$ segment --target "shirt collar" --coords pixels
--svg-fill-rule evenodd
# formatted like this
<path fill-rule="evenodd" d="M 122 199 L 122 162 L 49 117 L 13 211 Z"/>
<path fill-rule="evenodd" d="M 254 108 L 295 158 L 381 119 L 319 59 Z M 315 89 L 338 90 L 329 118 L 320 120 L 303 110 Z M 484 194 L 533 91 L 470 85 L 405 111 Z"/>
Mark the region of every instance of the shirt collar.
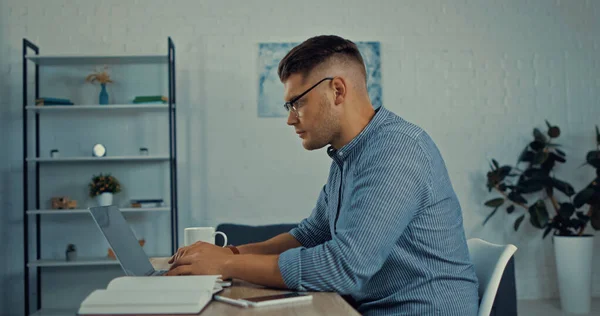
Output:
<path fill-rule="evenodd" d="M 351 153 L 357 150 L 362 146 L 358 146 L 363 143 L 371 137 L 377 128 L 377 127 L 381 125 L 385 119 L 388 111 L 382 106 L 378 107 L 380 108 L 375 109 L 375 114 L 370 121 L 361 132 L 348 143 L 338 150 L 330 146 L 326 149 L 328 154 L 331 158 L 336 158 L 342 161 L 351 155 Z"/>

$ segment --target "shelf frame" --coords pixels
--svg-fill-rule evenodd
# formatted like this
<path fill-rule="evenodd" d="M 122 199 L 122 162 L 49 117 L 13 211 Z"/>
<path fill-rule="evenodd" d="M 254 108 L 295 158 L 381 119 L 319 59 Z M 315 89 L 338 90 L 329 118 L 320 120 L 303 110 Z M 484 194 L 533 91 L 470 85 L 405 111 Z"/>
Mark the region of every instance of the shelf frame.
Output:
<path fill-rule="evenodd" d="M 165 110 L 165 111 L 169 109 L 169 105 L 165 103 L 166 104 L 122 104 L 100 105 L 45 105 L 41 106 L 33 105 L 26 106 L 26 111 L 32 111 L 42 113 L 60 112 L 71 111 L 99 111 L 122 110 Z"/>
<path fill-rule="evenodd" d="M 82 54 L 60 55 L 43 55 L 37 54 L 35 55 L 26 55 L 24 58 L 35 63 L 36 65 L 51 66 L 87 65 L 120 64 L 168 64 L 168 55 L 155 54 L 143 55 L 88 55 Z"/>
<path fill-rule="evenodd" d="M 86 214 L 90 214 L 88 209 L 33 209 L 31 210 L 27 210 L 26 213 L 28 215 L 69 215 Z M 120 211 L 124 213 L 129 213 L 152 212 L 166 212 L 170 211 L 171 207 L 143 207 L 137 208 L 129 207 L 127 208 L 120 208 Z"/>
<path fill-rule="evenodd" d="M 146 156 L 140 155 L 136 155 L 132 156 L 123 156 L 87 157 L 58 157 L 54 158 L 50 157 L 38 157 L 26 158 L 27 163 L 59 163 L 92 162 L 113 162 L 142 161 L 169 161 L 170 157 L 167 155 L 150 155 Z"/>

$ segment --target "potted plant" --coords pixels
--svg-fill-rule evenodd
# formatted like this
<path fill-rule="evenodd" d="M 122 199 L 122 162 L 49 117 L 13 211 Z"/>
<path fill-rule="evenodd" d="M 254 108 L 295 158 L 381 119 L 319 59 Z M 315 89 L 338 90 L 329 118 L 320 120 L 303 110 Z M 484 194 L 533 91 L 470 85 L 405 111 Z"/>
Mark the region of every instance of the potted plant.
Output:
<path fill-rule="evenodd" d="M 113 201 L 113 194 L 117 193 L 121 191 L 121 186 L 118 180 L 113 176 L 109 174 L 105 175 L 101 173 L 98 175 L 94 175 L 89 185 L 89 193 L 90 197 L 96 198 L 98 205 L 103 206 L 108 205 L 112 205 Z"/>
<path fill-rule="evenodd" d="M 516 218 L 513 227 L 516 232 L 527 216 L 531 225 L 543 231 L 542 239 L 552 232 L 561 304 L 565 311 L 575 313 L 589 313 L 591 300 L 591 274 L 593 247 L 593 236 L 584 232 L 589 223 L 596 230 L 600 230 L 600 131 L 596 125 L 596 149 L 587 152 L 585 165 L 589 165 L 596 169 L 591 183 L 577 193 L 569 183 L 557 178 L 553 171 L 557 163 L 566 163 L 566 155 L 554 141 L 561 133 L 560 128 L 546 121 L 547 132 L 543 133 L 537 128 L 533 128 L 533 139 L 522 151 L 515 166 L 501 165 L 493 158 L 490 166 L 491 170 L 487 174 L 487 187 L 490 192 L 493 190 L 502 196 L 485 201 L 485 205 L 494 209 L 483 221 L 483 225 L 503 206 L 508 214 L 522 210 L 523 214 Z M 523 164 L 526 168 L 518 168 Z"/>
<path fill-rule="evenodd" d="M 104 105 L 108 104 L 108 94 L 106 90 L 106 84 L 109 83 L 113 83 L 113 81 L 110 77 L 108 73 L 106 71 L 107 67 L 105 66 L 103 71 L 99 72 L 100 71 L 96 71 L 86 77 L 86 81 L 93 83 L 97 80 L 101 85 L 101 91 L 99 95 L 99 104 Z"/>

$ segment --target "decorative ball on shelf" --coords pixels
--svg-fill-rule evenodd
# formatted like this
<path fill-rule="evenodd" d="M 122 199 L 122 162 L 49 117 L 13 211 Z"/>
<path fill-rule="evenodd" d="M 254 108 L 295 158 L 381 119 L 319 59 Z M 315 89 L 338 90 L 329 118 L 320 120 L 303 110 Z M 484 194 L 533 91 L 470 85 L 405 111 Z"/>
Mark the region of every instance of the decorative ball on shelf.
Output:
<path fill-rule="evenodd" d="M 98 157 L 104 157 L 106 154 L 106 149 L 104 145 L 100 144 L 95 144 L 92 150 L 93 156 Z"/>

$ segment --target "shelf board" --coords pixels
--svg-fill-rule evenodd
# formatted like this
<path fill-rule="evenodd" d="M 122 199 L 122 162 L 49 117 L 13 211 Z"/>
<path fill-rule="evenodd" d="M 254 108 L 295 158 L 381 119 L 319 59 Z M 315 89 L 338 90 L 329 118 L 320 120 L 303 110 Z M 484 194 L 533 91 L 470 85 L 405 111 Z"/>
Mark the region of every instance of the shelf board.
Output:
<path fill-rule="evenodd" d="M 70 316 L 77 315 L 78 311 L 78 308 L 70 308 L 72 309 L 64 308 L 43 308 L 39 310 L 34 312 L 29 316 Z"/>
<path fill-rule="evenodd" d="M 112 110 L 169 110 L 169 104 L 112 104 L 110 105 L 54 105 L 32 106 L 26 106 L 26 110 L 30 111 L 39 112 L 48 112 L 71 111 L 80 111 L 99 110 L 103 111 Z"/>
<path fill-rule="evenodd" d="M 28 215 L 54 215 L 58 214 L 62 215 L 79 214 L 89 214 L 88 209 L 43 209 L 39 210 L 27 210 L 26 213 Z M 155 207 L 151 208 L 120 208 L 120 211 L 125 213 L 146 212 L 166 212 L 170 211 L 170 207 Z"/>
<path fill-rule="evenodd" d="M 79 162 L 112 162 L 135 161 L 169 161 L 169 156 L 167 155 L 143 156 L 117 156 L 95 157 L 61 157 L 53 158 L 49 157 L 39 158 L 27 158 L 27 162 L 52 163 Z"/>
<path fill-rule="evenodd" d="M 168 64 L 168 55 L 157 54 L 143 55 L 84 55 L 74 54 L 72 55 L 29 55 L 25 57 L 39 65 L 90 65 L 113 64 Z"/>
<path fill-rule="evenodd" d="M 88 257 L 78 258 L 72 261 L 67 261 L 64 259 L 45 259 L 35 260 L 28 262 L 27 266 L 31 268 L 36 267 L 63 267 L 86 266 L 95 266 L 114 265 L 118 265 L 119 261 L 115 259 L 112 259 L 106 256 L 102 257 Z M 147 256 L 150 258 L 159 258 L 170 257 L 170 255 L 160 255 L 156 256 Z"/>
<path fill-rule="evenodd" d="M 63 259 L 44 259 L 36 260 L 32 261 L 27 264 L 28 267 L 62 267 L 85 266 L 112 265 L 118 265 L 120 261 L 106 257 L 97 257 L 95 258 L 83 258 L 77 259 L 73 261 L 67 261 Z"/>

